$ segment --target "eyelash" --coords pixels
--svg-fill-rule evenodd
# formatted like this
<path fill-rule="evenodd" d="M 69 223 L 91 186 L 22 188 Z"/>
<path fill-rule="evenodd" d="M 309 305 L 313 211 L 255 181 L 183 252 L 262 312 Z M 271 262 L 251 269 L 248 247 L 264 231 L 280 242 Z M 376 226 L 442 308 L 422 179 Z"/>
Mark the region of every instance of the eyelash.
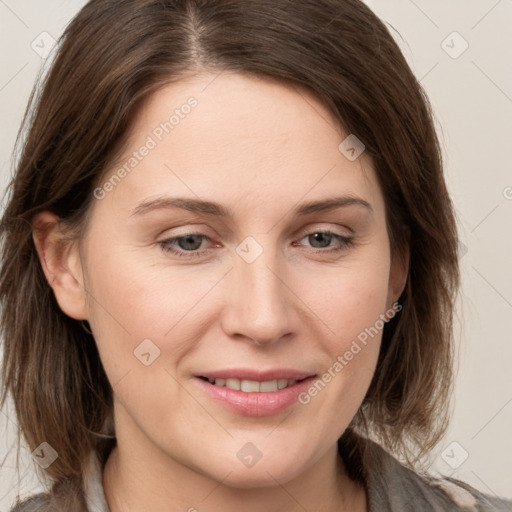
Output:
<path fill-rule="evenodd" d="M 192 236 L 198 236 L 207 239 L 208 237 L 200 233 L 189 233 L 177 237 L 171 238 L 158 242 L 164 252 L 170 253 L 184 258 L 197 257 L 203 256 L 210 249 L 206 249 L 191 251 L 187 251 L 176 249 L 176 246 L 172 244 L 179 240 Z M 309 236 L 316 234 L 331 236 L 340 242 L 340 246 L 332 248 L 320 249 L 315 249 L 311 252 L 315 254 L 335 254 L 343 251 L 353 246 L 354 242 L 353 237 L 347 237 L 328 230 L 318 230 L 303 234 L 300 240 Z"/>

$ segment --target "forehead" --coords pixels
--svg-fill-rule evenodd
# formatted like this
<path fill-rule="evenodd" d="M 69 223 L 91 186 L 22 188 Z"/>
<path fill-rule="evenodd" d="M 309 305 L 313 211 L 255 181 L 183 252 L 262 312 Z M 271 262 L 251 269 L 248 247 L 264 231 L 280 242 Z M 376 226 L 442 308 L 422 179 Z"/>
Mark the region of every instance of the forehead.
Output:
<path fill-rule="evenodd" d="M 350 135 L 343 132 L 339 122 L 315 95 L 304 89 L 276 81 L 228 73 L 196 75 L 163 87 L 148 97 L 133 120 L 126 143 L 120 156 L 104 176 L 105 182 L 117 174 L 122 176 L 109 191 L 109 199 L 117 197 L 119 201 L 132 204 L 150 196 L 166 194 L 196 196 L 222 203 L 236 203 L 241 207 L 253 208 L 255 203 L 273 210 L 278 206 L 289 207 L 302 199 L 314 200 L 320 195 L 339 193 L 363 196 L 378 208 L 382 199 L 371 161 L 363 152 L 357 159 L 349 158 L 343 141 Z"/>

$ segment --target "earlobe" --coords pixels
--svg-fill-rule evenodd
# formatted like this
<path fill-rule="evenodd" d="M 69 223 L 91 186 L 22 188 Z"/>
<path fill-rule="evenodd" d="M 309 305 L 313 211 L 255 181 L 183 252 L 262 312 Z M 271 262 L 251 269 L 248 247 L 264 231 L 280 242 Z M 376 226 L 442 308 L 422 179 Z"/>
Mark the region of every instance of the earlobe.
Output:
<path fill-rule="evenodd" d="M 77 244 L 63 236 L 59 219 L 56 215 L 47 210 L 36 215 L 33 220 L 33 238 L 41 266 L 47 280 L 54 292 L 57 302 L 64 313 L 77 320 L 88 320 L 80 257 Z"/>

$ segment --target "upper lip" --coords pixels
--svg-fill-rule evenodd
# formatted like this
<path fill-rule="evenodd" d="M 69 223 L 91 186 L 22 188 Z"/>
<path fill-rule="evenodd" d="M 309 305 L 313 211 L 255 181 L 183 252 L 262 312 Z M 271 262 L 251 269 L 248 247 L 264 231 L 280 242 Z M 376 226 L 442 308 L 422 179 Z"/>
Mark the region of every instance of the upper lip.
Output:
<path fill-rule="evenodd" d="M 237 369 L 222 369 L 198 374 L 197 377 L 204 377 L 210 379 L 230 379 L 248 380 L 262 382 L 281 379 L 294 380 L 301 380 L 316 375 L 312 372 L 309 372 L 286 368 L 279 368 L 262 371 L 248 368 L 239 368 Z"/>

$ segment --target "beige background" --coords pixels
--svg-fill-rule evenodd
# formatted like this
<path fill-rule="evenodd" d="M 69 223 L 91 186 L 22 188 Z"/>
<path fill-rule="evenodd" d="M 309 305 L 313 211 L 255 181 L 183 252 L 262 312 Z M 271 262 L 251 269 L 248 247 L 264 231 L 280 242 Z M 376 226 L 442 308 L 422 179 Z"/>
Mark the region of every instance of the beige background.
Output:
<path fill-rule="evenodd" d="M 511 376 L 512 344 L 512 257 L 512 159 L 510 155 L 512 121 L 512 0 L 366 0 L 376 13 L 398 32 L 392 31 L 414 71 L 424 86 L 433 104 L 444 149 L 447 181 L 456 205 L 460 224 L 460 242 L 467 251 L 461 259 L 463 285 L 456 329 L 461 348 L 455 405 L 451 429 L 433 457 L 432 471 L 457 477 L 486 492 L 512 498 L 512 380 Z M 67 22 L 85 2 L 77 0 L 0 0 L 0 102 L 2 115 L 0 119 L 0 186 L 2 194 L 12 169 L 11 154 L 17 130 L 34 80 L 44 61 L 43 57 L 52 37 L 58 38 Z M 0 510 L 8 510 L 19 487 L 23 496 L 38 489 L 29 452 L 21 451 L 21 473 L 15 473 L 15 417 L 11 410 L 0 411 L 0 462 L 6 457 L 0 472 Z"/>

